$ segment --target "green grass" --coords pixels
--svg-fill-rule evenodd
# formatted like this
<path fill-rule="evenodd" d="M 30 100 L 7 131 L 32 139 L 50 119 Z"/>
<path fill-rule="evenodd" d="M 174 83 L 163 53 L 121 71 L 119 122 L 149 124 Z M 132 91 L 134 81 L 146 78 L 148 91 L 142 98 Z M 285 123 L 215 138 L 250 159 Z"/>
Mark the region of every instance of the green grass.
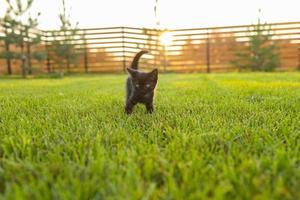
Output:
<path fill-rule="evenodd" d="M 255 74 L 224 74 L 204 75 L 198 74 L 178 75 L 174 74 L 160 75 L 155 102 L 155 114 L 147 115 L 143 106 L 138 106 L 131 117 L 126 116 L 123 111 L 124 99 L 124 84 L 126 76 L 120 75 L 97 75 L 68 77 L 61 80 L 44 78 L 27 80 L 4 78 L 0 79 L 0 199 L 161 199 L 300 199 L 300 73 Z"/>

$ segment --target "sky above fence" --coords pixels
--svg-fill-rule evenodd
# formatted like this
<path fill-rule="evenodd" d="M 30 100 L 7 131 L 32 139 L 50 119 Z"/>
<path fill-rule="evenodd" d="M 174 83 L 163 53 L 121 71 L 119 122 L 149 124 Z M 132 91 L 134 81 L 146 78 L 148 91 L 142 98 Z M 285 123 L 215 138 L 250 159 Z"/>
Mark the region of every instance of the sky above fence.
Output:
<path fill-rule="evenodd" d="M 270 22 L 300 21 L 300 14 L 299 10 L 300 4 L 300 0 L 225 0 L 227 1 L 219 0 L 158 0 L 158 17 L 162 28 L 176 28 L 199 27 L 231 25 L 248 24 L 255 23 L 259 15 L 257 10 L 262 9 L 261 17 L 262 21 Z M 154 13 L 154 6 L 155 0 L 66 0 L 67 4 L 71 7 L 71 17 L 73 22 L 79 22 L 79 27 L 85 28 L 90 27 L 132 26 L 137 27 L 155 27 L 156 19 Z M 59 27 L 58 13 L 61 8 L 61 0 L 35 0 L 31 12 L 34 14 L 40 11 L 42 14 L 40 18 L 40 28 L 45 29 L 54 29 Z M 0 2 L 0 16 L 3 16 L 5 8 L 4 0 Z"/>

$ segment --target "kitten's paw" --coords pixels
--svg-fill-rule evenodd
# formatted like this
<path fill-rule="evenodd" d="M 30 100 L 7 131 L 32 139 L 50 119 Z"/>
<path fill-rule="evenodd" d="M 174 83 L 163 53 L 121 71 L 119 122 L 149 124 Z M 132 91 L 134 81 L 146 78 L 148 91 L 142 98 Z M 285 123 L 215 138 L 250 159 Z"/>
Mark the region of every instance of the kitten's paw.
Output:
<path fill-rule="evenodd" d="M 152 112 L 153 114 L 154 109 L 152 104 L 146 104 L 146 107 L 147 113 L 151 114 Z"/>
<path fill-rule="evenodd" d="M 147 109 L 147 112 L 148 114 L 152 114 L 154 111 L 153 107 L 152 109 Z"/>
<path fill-rule="evenodd" d="M 125 107 L 125 114 L 129 115 L 132 114 L 132 109 L 126 109 Z"/>

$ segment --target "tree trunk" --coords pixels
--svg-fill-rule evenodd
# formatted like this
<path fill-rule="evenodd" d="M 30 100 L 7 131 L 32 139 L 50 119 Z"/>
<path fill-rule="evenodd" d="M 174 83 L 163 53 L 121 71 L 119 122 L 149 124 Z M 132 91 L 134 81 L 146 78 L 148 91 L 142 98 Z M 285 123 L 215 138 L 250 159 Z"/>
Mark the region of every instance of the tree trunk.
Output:
<path fill-rule="evenodd" d="M 60 78 L 63 78 L 64 77 L 64 73 L 63 66 L 60 66 Z"/>
<path fill-rule="evenodd" d="M 31 44 L 27 43 L 27 64 L 28 74 L 30 74 L 31 76 L 32 72 L 31 59 L 31 52 L 30 45 Z"/>
<path fill-rule="evenodd" d="M 70 70 L 70 61 L 69 56 L 68 54 L 66 58 L 67 71 L 69 74 Z"/>
<path fill-rule="evenodd" d="M 9 58 L 6 58 L 7 67 L 7 71 L 8 75 L 11 75 L 12 73 L 11 62 L 11 58 L 7 57 Z M 8 42 L 6 40 L 5 45 L 5 49 L 7 53 L 10 52 L 10 47 Z"/>
<path fill-rule="evenodd" d="M 27 65 L 28 74 L 32 75 L 30 74 L 32 74 L 31 57 L 31 53 L 30 42 L 28 30 L 26 32 L 27 43 L 26 46 L 27 53 L 26 51 L 27 57 L 26 55 L 27 59 L 26 61 L 27 61 L 26 65 Z"/>
<path fill-rule="evenodd" d="M 21 60 L 22 64 L 21 62 L 22 74 L 22 78 L 26 78 L 27 77 L 27 73 L 26 60 L 26 55 L 24 53 L 24 42 L 22 39 L 21 44 Z"/>

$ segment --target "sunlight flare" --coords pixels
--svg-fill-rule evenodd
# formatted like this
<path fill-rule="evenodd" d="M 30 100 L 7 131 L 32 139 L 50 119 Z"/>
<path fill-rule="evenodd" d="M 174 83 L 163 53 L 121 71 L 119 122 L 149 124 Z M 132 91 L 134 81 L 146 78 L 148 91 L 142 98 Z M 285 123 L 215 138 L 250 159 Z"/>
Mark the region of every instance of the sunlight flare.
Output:
<path fill-rule="evenodd" d="M 171 32 L 166 31 L 166 32 L 163 33 L 160 37 L 160 43 L 165 46 L 168 46 L 172 44 L 173 40 L 173 36 Z"/>

